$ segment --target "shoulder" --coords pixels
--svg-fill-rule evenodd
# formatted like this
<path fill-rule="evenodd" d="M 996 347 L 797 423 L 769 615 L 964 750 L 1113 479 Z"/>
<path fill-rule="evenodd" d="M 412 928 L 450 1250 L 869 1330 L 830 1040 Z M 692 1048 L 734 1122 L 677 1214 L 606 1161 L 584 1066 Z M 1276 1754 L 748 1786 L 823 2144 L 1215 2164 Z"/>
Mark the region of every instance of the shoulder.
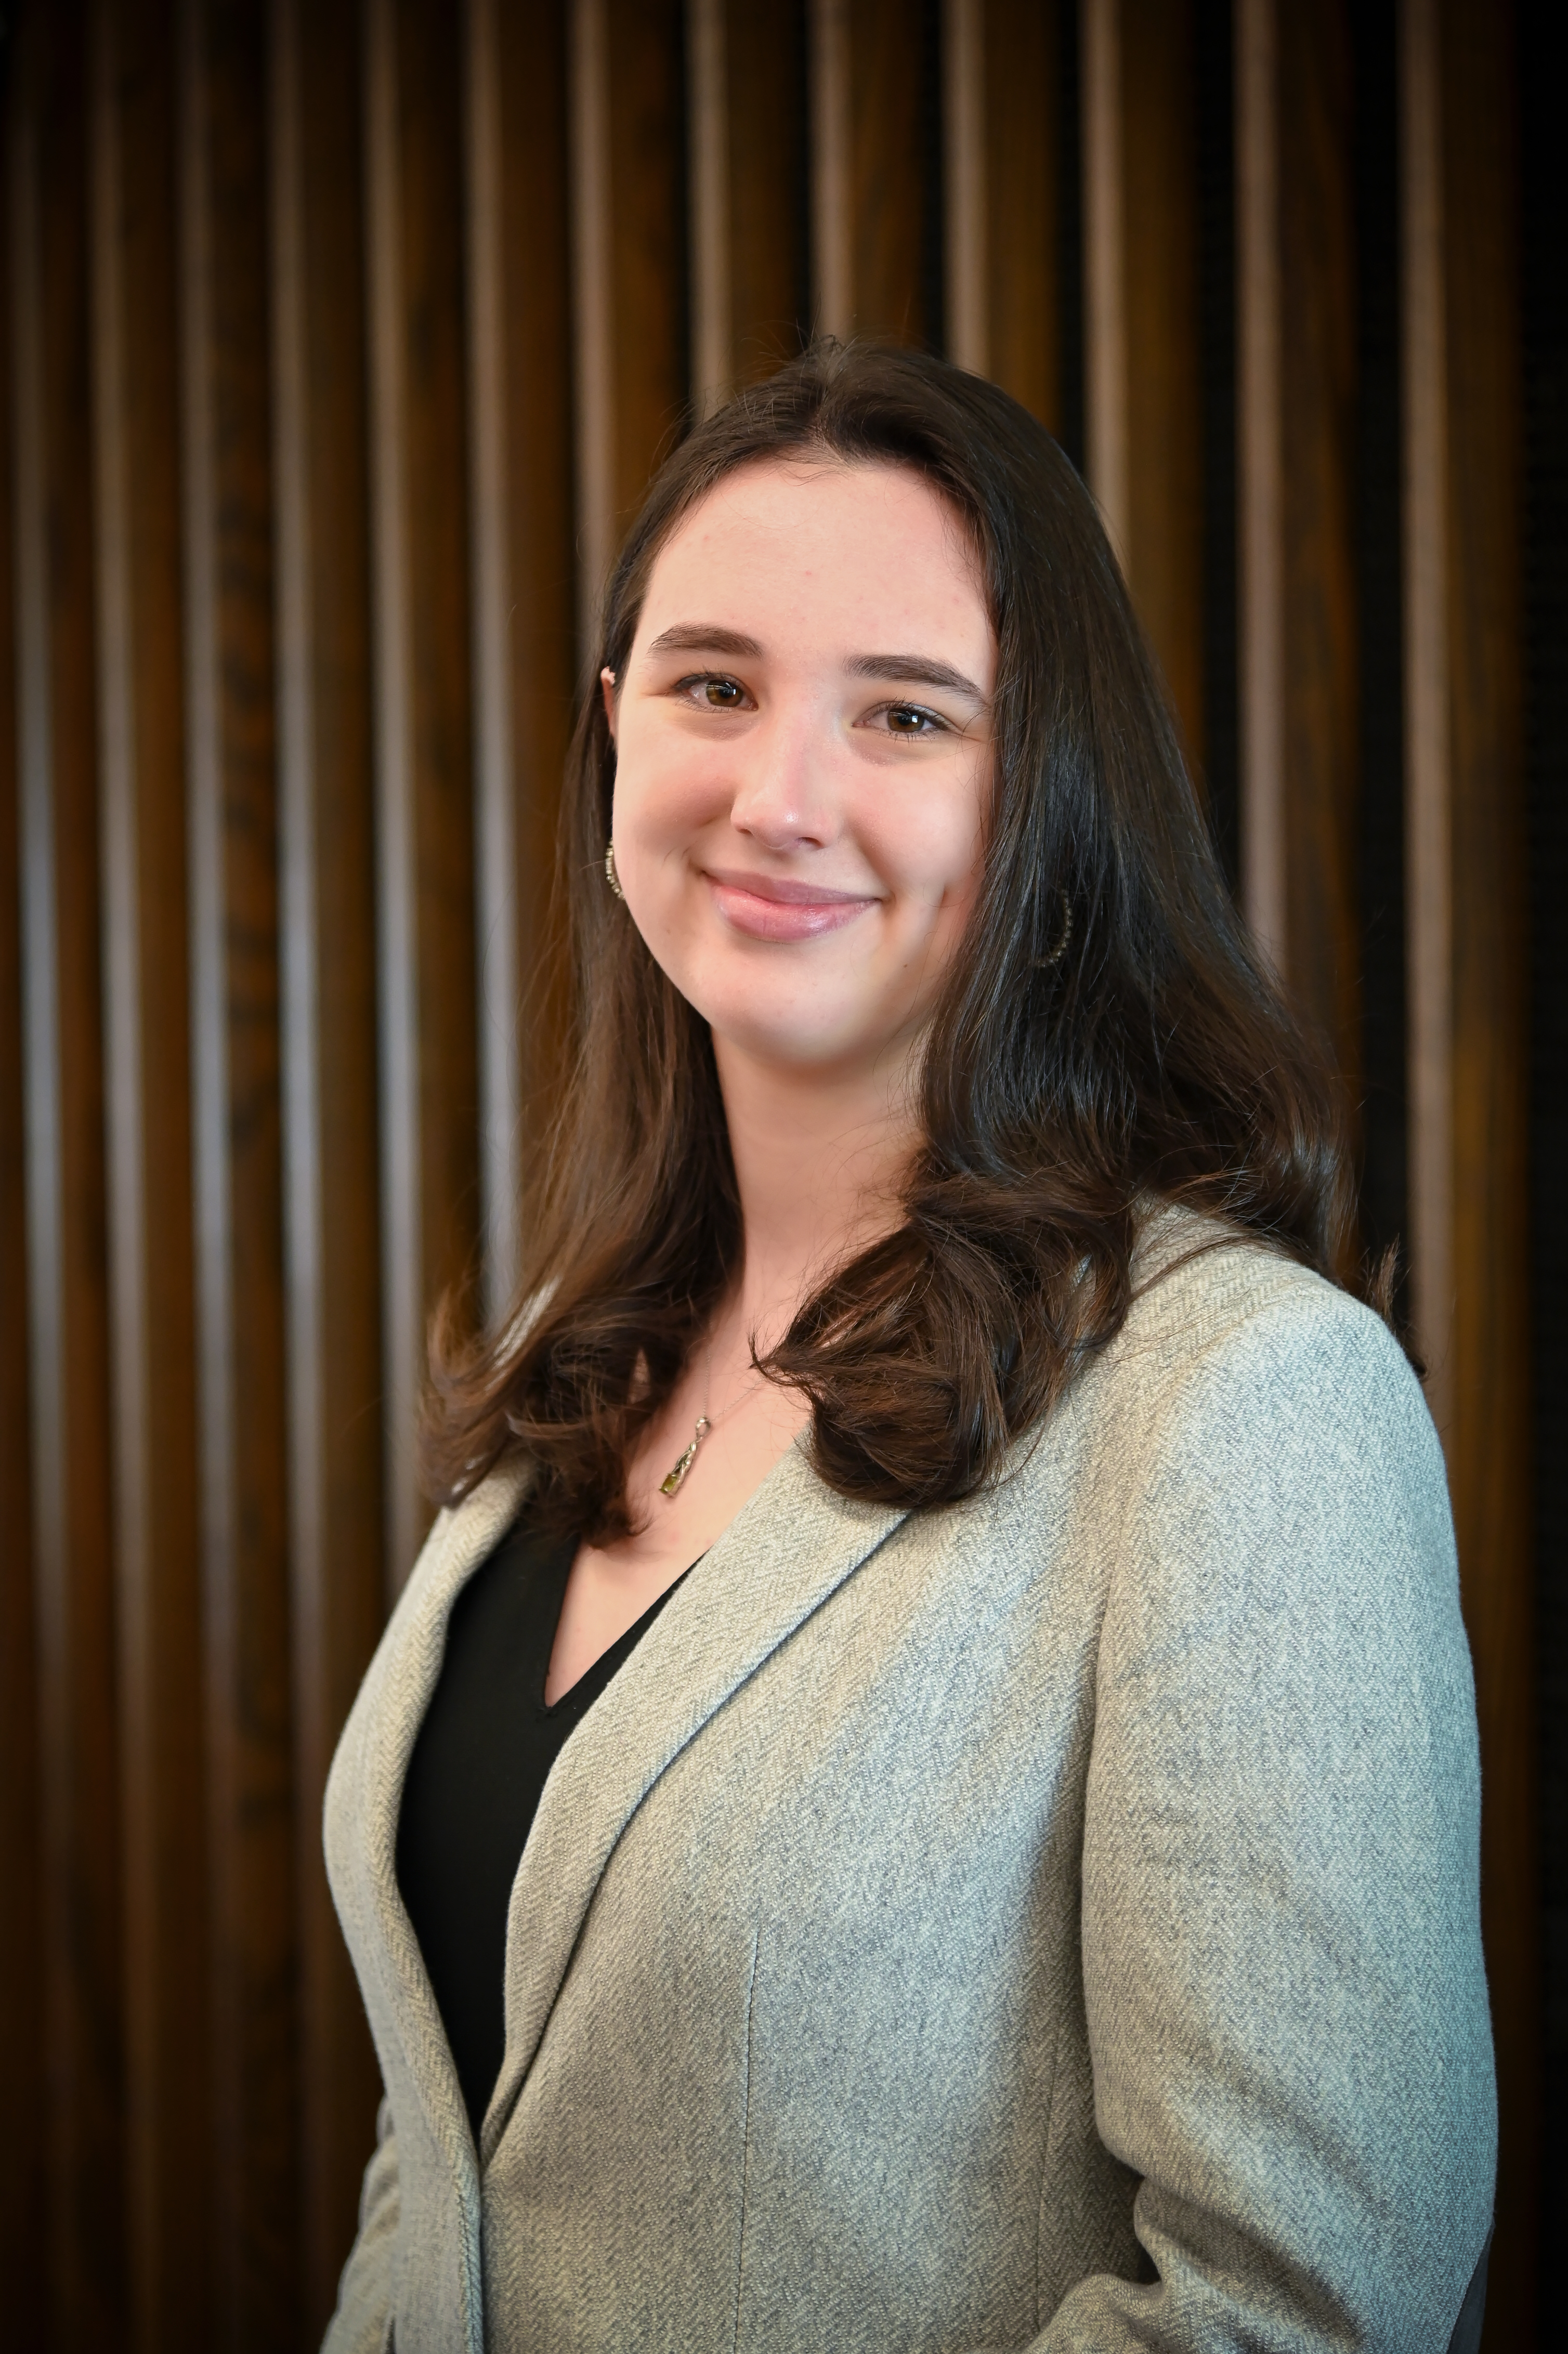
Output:
<path fill-rule="evenodd" d="M 1125 1472 L 1106 1637 L 1124 1658 L 1177 1624 L 1213 1638 L 1240 1672 L 1240 1652 L 1275 1651 L 1282 1639 L 1340 1650 L 1347 1675 L 1362 1674 L 1363 1646 L 1378 1648 L 1384 1666 L 1421 1649 L 1460 1686 L 1468 1681 L 1444 1457 L 1418 1381 L 1393 1336 L 1372 1312 L 1343 1291 L 1275 1251 L 1224 1234 L 1187 1234 L 1156 1263 L 1117 1342 L 1097 1369 L 1098 1409 L 1114 1431 Z"/>
<path fill-rule="evenodd" d="M 1192 1415 L 1219 1410 L 1239 1427 L 1261 1422 L 1280 1437 L 1279 1416 L 1288 1401 L 1309 1411 L 1304 1429 L 1322 1431 L 1349 1421 L 1368 1434 L 1396 1432 L 1427 1456 L 1436 1456 L 1436 1442 L 1419 1383 L 1396 1340 L 1374 1311 L 1266 1241 L 1186 1213 L 1166 1211 L 1150 1219 L 1134 1257 L 1134 1300 L 1122 1331 L 1087 1380 L 1102 1390 L 1101 1408 L 1111 1402 L 1146 1425 L 1150 1441 Z"/>

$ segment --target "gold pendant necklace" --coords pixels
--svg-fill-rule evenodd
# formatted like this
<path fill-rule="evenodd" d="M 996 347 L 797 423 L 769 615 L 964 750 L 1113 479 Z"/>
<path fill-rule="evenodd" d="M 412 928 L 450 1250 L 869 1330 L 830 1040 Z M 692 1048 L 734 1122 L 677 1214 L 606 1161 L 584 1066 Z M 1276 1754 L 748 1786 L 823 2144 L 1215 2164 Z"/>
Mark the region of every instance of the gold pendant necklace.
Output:
<path fill-rule="evenodd" d="M 676 1494 L 692 1467 L 703 1441 L 712 1427 L 707 1416 L 699 1416 L 695 1425 L 693 1439 L 660 1484 L 660 1492 L 668 1499 Z"/>

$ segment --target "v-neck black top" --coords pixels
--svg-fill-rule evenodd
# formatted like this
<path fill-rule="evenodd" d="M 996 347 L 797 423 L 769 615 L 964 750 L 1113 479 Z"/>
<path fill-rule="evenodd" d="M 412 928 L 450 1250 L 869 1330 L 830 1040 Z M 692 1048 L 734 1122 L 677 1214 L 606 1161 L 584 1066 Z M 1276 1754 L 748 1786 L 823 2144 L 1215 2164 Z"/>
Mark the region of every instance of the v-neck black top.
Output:
<path fill-rule="evenodd" d="M 544 1697 L 549 1661 L 577 1540 L 543 1540 L 524 1519 L 467 1582 L 451 1610 L 440 1673 L 410 1759 L 400 1813 L 397 1853 L 397 1881 L 436 1995 L 475 2137 L 501 2067 L 504 2043 L 503 1981 L 507 1916 L 512 1888 L 546 1779 L 567 1738 L 606 1689 L 676 1588 L 672 1585 L 553 1706 Z"/>

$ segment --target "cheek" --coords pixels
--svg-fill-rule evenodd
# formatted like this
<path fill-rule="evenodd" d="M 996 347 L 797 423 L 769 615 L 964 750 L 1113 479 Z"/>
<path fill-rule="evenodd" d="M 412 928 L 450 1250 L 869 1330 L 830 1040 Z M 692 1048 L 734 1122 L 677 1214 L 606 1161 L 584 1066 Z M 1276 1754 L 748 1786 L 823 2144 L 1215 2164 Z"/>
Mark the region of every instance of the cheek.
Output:
<path fill-rule="evenodd" d="M 982 847 L 982 827 L 977 794 L 950 789 L 911 793 L 877 811 L 868 823 L 864 837 L 875 864 L 906 900 L 912 914 L 918 909 L 926 921 L 945 929 L 969 914 L 978 890 Z"/>

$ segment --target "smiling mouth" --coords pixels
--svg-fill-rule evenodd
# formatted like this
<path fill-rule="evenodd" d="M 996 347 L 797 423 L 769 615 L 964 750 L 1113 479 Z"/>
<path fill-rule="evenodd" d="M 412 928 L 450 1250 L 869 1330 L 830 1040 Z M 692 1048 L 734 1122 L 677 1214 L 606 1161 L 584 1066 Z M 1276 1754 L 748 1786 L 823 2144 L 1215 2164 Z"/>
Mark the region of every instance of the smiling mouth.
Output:
<path fill-rule="evenodd" d="M 770 875 L 719 870 L 704 870 L 719 913 L 732 928 L 748 937 L 767 941 L 786 942 L 813 938 L 841 928 L 877 903 L 874 896 L 832 890 L 817 885 Z"/>

